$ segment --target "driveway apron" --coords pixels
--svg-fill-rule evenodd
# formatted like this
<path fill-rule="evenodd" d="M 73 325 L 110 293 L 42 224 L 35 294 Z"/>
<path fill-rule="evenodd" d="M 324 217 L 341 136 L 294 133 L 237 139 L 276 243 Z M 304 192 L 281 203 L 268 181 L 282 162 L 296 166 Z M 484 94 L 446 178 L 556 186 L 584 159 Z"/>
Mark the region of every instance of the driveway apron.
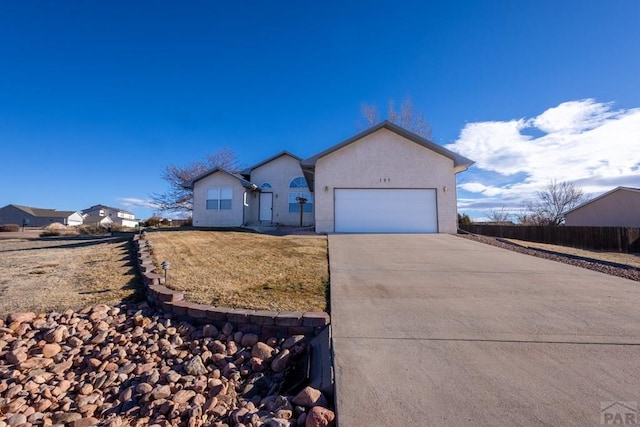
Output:
<path fill-rule="evenodd" d="M 640 402 L 640 283 L 501 249 L 450 235 L 337 235 L 329 235 L 332 327 L 335 361 L 337 415 L 339 426 L 514 425 L 596 425 Z"/>

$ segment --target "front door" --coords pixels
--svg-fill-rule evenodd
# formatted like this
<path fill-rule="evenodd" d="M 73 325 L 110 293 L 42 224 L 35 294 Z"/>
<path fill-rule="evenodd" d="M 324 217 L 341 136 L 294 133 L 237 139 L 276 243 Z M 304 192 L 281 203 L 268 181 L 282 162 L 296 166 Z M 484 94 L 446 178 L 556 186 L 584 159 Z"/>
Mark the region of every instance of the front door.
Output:
<path fill-rule="evenodd" d="M 260 195 L 260 200 L 259 221 L 272 221 L 272 211 L 273 193 L 269 193 L 262 192 Z"/>

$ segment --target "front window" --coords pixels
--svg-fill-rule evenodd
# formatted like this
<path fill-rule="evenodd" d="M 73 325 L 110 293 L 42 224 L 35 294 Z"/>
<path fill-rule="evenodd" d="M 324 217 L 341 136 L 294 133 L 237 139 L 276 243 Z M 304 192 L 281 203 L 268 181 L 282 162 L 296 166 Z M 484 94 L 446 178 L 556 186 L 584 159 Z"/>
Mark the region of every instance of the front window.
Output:
<path fill-rule="evenodd" d="M 289 212 L 300 212 L 300 205 L 299 200 L 303 198 L 307 200 L 306 201 L 303 206 L 303 212 L 313 212 L 313 194 L 309 190 L 307 183 L 304 177 L 300 176 L 293 179 L 289 184 L 290 191 L 288 195 Z"/>
<path fill-rule="evenodd" d="M 231 209 L 232 205 L 232 200 L 233 192 L 232 188 L 211 188 L 207 190 L 206 210 L 226 210 Z"/>

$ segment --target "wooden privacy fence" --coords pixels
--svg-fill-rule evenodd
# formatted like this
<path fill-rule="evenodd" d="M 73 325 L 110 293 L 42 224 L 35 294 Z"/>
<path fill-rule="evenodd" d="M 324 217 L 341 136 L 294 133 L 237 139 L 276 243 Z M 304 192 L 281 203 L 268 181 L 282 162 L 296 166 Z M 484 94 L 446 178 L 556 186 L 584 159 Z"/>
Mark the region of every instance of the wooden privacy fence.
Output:
<path fill-rule="evenodd" d="M 557 226 L 480 225 L 474 224 L 464 225 L 460 224 L 460 229 L 476 234 L 496 237 L 509 238 L 527 241 L 568 246 L 584 249 L 623 252 L 627 253 L 640 252 L 640 228 L 608 227 Z"/>

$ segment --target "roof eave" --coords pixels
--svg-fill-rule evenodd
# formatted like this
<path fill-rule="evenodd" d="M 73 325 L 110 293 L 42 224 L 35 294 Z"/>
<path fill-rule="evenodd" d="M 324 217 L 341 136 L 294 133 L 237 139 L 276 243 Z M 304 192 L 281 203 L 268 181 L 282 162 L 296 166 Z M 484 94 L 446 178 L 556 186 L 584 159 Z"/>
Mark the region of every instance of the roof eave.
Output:
<path fill-rule="evenodd" d="M 314 167 L 318 160 L 356 141 L 376 132 L 381 129 L 385 128 L 430 150 L 450 159 L 454 161 L 454 168 L 460 166 L 465 166 L 465 170 L 473 164 L 474 162 L 431 141 L 401 127 L 386 120 L 356 135 L 321 152 L 300 162 L 301 166 L 305 166 Z"/>

